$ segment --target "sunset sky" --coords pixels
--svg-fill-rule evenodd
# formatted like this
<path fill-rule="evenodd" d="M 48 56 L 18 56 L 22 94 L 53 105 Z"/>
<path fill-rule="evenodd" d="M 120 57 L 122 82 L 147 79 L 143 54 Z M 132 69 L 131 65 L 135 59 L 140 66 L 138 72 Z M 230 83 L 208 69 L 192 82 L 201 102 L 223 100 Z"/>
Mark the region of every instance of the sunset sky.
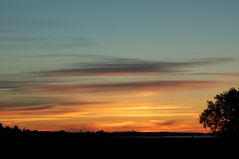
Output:
<path fill-rule="evenodd" d="M 0 0 L 0 122 L 7 125 L 17 124 L 22 128 L 45 130 L 89 131 L 103 130 L 108 131 L 167 131 L 190 132 L 206 132 L 198 122 L 198 115 L 207 107 L 206 100 L 212 100 L 215 95 L 232 87 L 239 87 L 239 0 L 233 0 Z"/>

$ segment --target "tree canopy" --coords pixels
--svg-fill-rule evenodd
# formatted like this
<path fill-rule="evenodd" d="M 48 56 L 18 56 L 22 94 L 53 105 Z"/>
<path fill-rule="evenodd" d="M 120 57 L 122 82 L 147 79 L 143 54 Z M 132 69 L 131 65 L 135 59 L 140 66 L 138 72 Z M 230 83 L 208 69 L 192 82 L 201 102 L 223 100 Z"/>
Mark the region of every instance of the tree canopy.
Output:
<path fill-rule="evenodd" d="M 208 107 L 203 111 L 199 117 L 199 121 L 201 125 L 202 124 L 204 128 L 210 128 L 211 132 L 216 133 L 239 133 L 239 89 L 233 88 L 229 89 L 229 90 L 217 95 L 214 97 L 215 101 L 207 101 L 207 105 Z"/>

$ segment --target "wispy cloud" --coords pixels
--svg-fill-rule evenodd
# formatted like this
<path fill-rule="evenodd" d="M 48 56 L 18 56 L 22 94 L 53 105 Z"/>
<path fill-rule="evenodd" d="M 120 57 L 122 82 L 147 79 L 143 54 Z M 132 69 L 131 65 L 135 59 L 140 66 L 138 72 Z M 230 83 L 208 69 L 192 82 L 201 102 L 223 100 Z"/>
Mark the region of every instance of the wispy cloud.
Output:
<path fill-rule="evenodd" d="M 86 127 L 86 128 L 90 128 L 94 130 L 99 130 L 99 128 L 103 128 L 104 130 L 111 131 L 128 131 L 133 130 L 150 132 L 151 131 L 178 131 L 185 131 L 188 127 L 189 126 L 184 123 L 178 120 L 160 120 L 160 122 L 147 122 L 129 121 L 128 120 L 126 121 L 111 122 L 105 123 L 96 123 Z M 191 132 L 198 131 L 198 129 L 195 130 L 194 131 L 193 128 L 186 130 Z M 186 123 L 194 125 L 196 123 L 190 122 L 192 123 Z M 80 129 L 79 127 L 78 129 Z"/>
<path fill-rule="evenodd" d="M 222 82 L 214 81 L 147 81 L 145 82 L 130 82 L 122 83 L 102 84 L 90 84 L 82 85 L 78 84 L 56 85 L 41 85 L 31 88 L 32 89 L 36 91 L 45 92 L 63 93 L 67 92 L 76 93 L 89 93 L 106 92 L 110 92 L 131 91 L 144 91 L 148 90 L 153 91 L 158 91 L 179 90 L 185 90 L 200 89 L 214 87 L 224 84 Z"/>
<path fill-rule="evenodd" d="M 33 55 L 31 54 L 23 56 L 25 57 L 29 57 L 36 58 L 34 57 L 40 58 L 38 57 L 45 58 L 55 58 L 59 57 L 62 58 L 60 57 L 64 58 L 71 57 L 80 58 L 95 59 L 99 60 L 100 59 L 105 60 L 110 58 L 114 58 L 111 56 L 105 55 L 89 54 L 73 53 L 50 53 L 52 54 L 46 53 L 48 54 L 39 54 Z"/>
<path fill-rule="evenodd" d="M 109 102 L 89 101 L 66 101 L 59 99 L 40 99 L 42 100 L 32 98 L 31 100 L 27 99 L 21 100 L 17 100 L 16 102 L 10 101 L 0 101 L 0 110 L 2 111 L 6 111 L 21 112 L 19 111 L 28 112 L 36 111 L 38 112 L 41 110 L 47 110 L 54 114 L 57 114 L 57 111 L 62 111 L 66 112 L 72 109 L 85 107 L 95 105 L 109 104 Z"/>
<path fill-rule="evenodd" d="M 177 122 L 177 120 L 173 120 L 163 121 L 159 120 L 161 121 L 154 120 L 151 120 L 150 122 L 155 124 L 159 126 L 168 126 L 175 125 Z"/>
<path fill-rule="evenodd" d="M 20 37 L 14 36 L 0 36 L 0 42 L 19 42 L 23 43 L 24 42 L 34 42 L 43 41 L 47 39 L 47 37 L 35 37 L 19 36 Z"/>
<path fill-rule="evenodd" d="M 7 29 L 9 32 L 10 33 L 28 33 L 34 31 L 38 31 L 46 28 L 51 29 L 55 29 L 55 27 L 63 27 L 66 25 L 63 23 L 58 21 L 47 19 L 41 19 L 33 18 L 35 19 L 29 18 L 19 17 L 7 17 L 1 16 L 0 21 L 1 25 L 0 26 L 0 32 L 2 32 L 5 36 L 6 32 L 3 32 Z M 2 10 L 3 9 L 6 11 L 10 9 L 14 9 L 19 6 L 3 6 Z"/>
<path fill-rule="evenodd" d="M 19 80 L 15 79 L 16 80 L 0 80 L 0 91 L 3 90 L 10 90 L 14 91 L 18 90 L 19 91 L 29 87 L 35 86 L 43 84 L 50 84 L 55 82 L 56 81 L 44 80 L 39 80 L 29 79 L 29 76 L 28 78 L 27 76 L 28 79 L 22 80 L 24 79 Z M 6 76 L 8 76 L 7 74 Z"/>
<path fill-rule="evenodd" d="M 204 66 L 213 65 L 234 61 L 234 59 L 232 58 L 211 58 L 198 60 L 194 60 L 186 62 L 177 62 L 155 61 L 149 61 L 137 59 L 123 58 L 108 58 L 104 63 L 94 64 L 89 64 L 79 65 L 78 67 L 66 69 L 53 70 L 49 70 L 40 72 L 38 73 L 44 76 L 98 76 L 121 75 L 132 75 L 145 74 L 143 75 L 150 74 L 155 74 L 168 73 L 185 71 L 185 69 L 188 69 L 192 67 L 200 67 Z"/>
<path fill-rule="evenodd" d="M 22 87 L 29 86 L 32 84 L 32 81 L 23 81 L 9 80 L 0 80 L 0 90 L 3 89 L 17 89 Z M 40 81 L 39 83 L 41 83 Z"/>
<path fill-rule="evenodd" d="M 187 75 L 192 75 L 207 76 L 219 76 L 234 77 L 239 77 L 239 72 L 228 72 L 216 73 L 211 72 L 207 73 L 194 73 L 184 74 Z"/>
<path fill-rule="evenodd" d="M 60 37 L 48 35 L 44 36 L 33 36 L 35 35 L 29 36 L 15 36 L 10 35 L 6 36 L 0 36 L 0 44 L 1 48 L 7 50 L 21 49 L 28 50 L 26 49 L 35 50 L 41 49 L 39 50 L 56 49 L 58 50 L 61 49 L 75 48 L 98 45 L 90 39 L 83 37 Z M 0 27 L 0 32 L 4 30 L 6 31 L 6 29 L 1 29 Z"/>
<path fill-rule="evenodd" d="M 0 36 L 0 42 L 5 45 L 17 45 L 15 44 L 22 45 L 26 45 L 30 43 L 33 44 L 44 44 L 45 48 L 47 46 L 65 46 L 63 47 L 70 46 L 77 46 L 90 45 L 94 45 L 93 41 L 87 38 L 83 37 L 56 37 L 48 35 L 49 36 Z"/>
<path fill-rule="evenodd" d="M 9 101 L 0 101 L 0 110 L 3 111 L 21 111 L 32 110 L 36 110 L 51 109 L 53 107 L 48 100 L 44 99 L 46 100 L 42 100 L 26 101 L 20 101 L 18 100 L 17 102 Z"/>
<path fill-rule="evenodd" d="M 132 127 L 130 128 L 135 128 L 135 126 L 140 125 L 140 123 L 139 123 L 132 121 L 122 121 L 120 122 L 113 122 L 105 124 L 101 124 L 101 126 L 111 128 L 120 127 L 120 128 L 124 127 L 125 128 L 127 127 L 129 131 L 130 129 L 128 128 Z M 168 120 L 164 121 L 166 120 L 155 121 L 151 120 L 151 121 L 148 122 L 150 123 L 144 123 L 144 125 L 149 125 L 151 124 L 159 127 L 162 126 L 171 126 L 177 124 L 178 121 L 176 120 Z M 141 124 L 142 125 L 142 122 Z"/>

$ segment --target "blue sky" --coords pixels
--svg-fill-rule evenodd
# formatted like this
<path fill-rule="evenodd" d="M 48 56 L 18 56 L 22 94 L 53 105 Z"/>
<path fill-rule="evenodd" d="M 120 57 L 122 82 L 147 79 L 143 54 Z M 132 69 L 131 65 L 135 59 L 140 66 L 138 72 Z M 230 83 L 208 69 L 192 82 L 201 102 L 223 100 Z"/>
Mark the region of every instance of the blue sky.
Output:
<path fill-rule="evenodd" d="M 61 95 L 43 91 L 40 87 L 61 84 L 85 84 L 83 88 L 92 93 L 87 96 L 73 89 L 71 85 L 65 86 L 72 89 L 69 93 L 73 96 L 77 94 L 87 101 L 99 100 L 99 95 L 93 91 L 108 90 L 119 89 L 118 95 L 129 85 L 139 84 L 142 88 L 132 87 L 140 92 L 145 88 L 157 85 L 159 90 L 153 90 L 143 94 L 152 93 L 153 98 L 168 99 L 167 93 L 161 96 L 154 92 L 162 89 L 169 91 L 172 83 L 180 90 L 182 84 L 189 92 L 195 92 L 190 88 L 198 85 L 222 82 L 221 87 L 215 86 L 211 89 L 205 90 L 203 94 L 212 96 L 220 90 L 238 85 L 239 33 L 239 1 L 234 0 L 114 0 L 18 0 L 0 0 L 0 93 L 4 95 L 0 101 L 0 107 L 6 103 L 11 106 L 11 100 L 19 101 L 18 94 L 24 95 L 25 103 L 30 97 L 34 100 L 47 96 L 55 99 Z M 186 99 L 186 95 L 182 99 L 192 107 L 192 111 L 198 113 L 203 107 L 195 107 L 191 101 Z M 124 123 L 143 122 L 138 119 L 127 121 L 122 118 L 114 122 Z M 176 91 L 175 99 L 179 99 L 181 93 Z M 83 119 L 92 125 L 97 124 L 89 122 L 87 117 Z M 207 97 L 202 98 L 198 100 L 202 103 Z M 137 101 L 136 94 L 134 100 L 129 102 Z M 104 83 L 112 84 L 107 87 Z M 117 100 L 124 100 L 122 96 Z M 153 125 L 148 125 L 146 130 Z M 109 101 L 115 99 L 109 97 Z M 29 123 L 30 127 L 35 125 Z M 102 93 L 103 97 L 108 97 Z M 162 80 L 160 82 L 154 80 Z"/>
<path fill-rule="evenodd" d="M 47 1 L 25 0 L 19 1 L 15 0 L 9 1 L 1 0 L 1 11 L 0 9 L 1 24 L 0 29 L 2 37 L 2 43 L 5 38 L 17 37 L 17 39 L 8 39 L 4 44 L 3 50 L 5 49 L 11 52 L 20 50 L 34 52 L 35 48 L 41 49 L 45 52 L 64 50 L 74 52 L 83 52 L 89 54 L 106 54 L 115 55 L 151 57 L 158 56 L 167 58 L 191 56 L 193 57 L 204 56 L 225 56 L 225 51 L 228 56 L 236 56 L 238 51 L 238 34 L 239 21 L 237 20 L 238 14 L 238 1 L 232 0 L 227 1 L 223 0 L 192 1 L 186 0 L 179 1 L 173 0 L 165 1 L 123 1 L 72 1 L 55 0 Z M 87 44 L 92 44 L 93 46 L 89 47 L 79 44 L 70 38 L 81 38 L 89 40 Z M 24 47 L 24 41 L 33 40 L 27 38 L 35 38 L 35 45 Z M 71 46 L 75 44 L 75 47 L 56 47 L 57 44 L 62 45 L 63 42 Z M 44 45 L 45 40 L 50 44 L 43 48 L 40 45 Z M 14 45 L 18 39 L 22 44 Z"/>

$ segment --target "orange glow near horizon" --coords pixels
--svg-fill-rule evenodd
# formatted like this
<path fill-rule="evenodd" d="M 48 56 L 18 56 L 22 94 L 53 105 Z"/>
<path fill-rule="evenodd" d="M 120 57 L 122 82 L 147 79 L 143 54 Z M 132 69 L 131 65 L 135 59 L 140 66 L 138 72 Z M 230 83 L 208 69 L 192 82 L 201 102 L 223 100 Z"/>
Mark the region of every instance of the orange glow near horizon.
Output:
<path fill-rule="evenodd" d="M 139 94 L 130 95 L 128 98 L 126 94 L 119 94 L 116 102 L 114 98 L 109 98 L 107 102 L 101 102 L 101 97 L 93 96 L 91 102 L 87 101 L 62 102 L 63 104 L 50 109 L 36 110 L 28 110 L 30 111 L 21 110 L 3 111 L 0 118 L 3 124 L 11 125 L 16 124 L 23 128 L 42 130 L 49 130 L 53 131 L 56 130 L 79 131 L 95 131 L 99 130 L 110 131 L 140 131 L 144 132 L 153 131 L 159 132 L 160 131 L 166 131 L 173 132 L 171 131 L 186 132 L 206 132 L 198 122 L 198 117 L 205 104 L 205 100 L 199 99 L 193 99 L 197 94 L 201 94 L 200 91 L 193 92 L 191 91 L 182 91 L 175 94 L 172 101 L 165 98 L 171 93 L 171 91 L 163 93 L 155 93 L 143 97 Z M 207 98 L 207 94 L 202 90 L 201 91 Z M 187 98 L 193 98 L 191 100 Z M 93 101 L 99 101 L 97 102 L 92 102 Z M 80 98 L 80 96 L 75 98 Z"/>

